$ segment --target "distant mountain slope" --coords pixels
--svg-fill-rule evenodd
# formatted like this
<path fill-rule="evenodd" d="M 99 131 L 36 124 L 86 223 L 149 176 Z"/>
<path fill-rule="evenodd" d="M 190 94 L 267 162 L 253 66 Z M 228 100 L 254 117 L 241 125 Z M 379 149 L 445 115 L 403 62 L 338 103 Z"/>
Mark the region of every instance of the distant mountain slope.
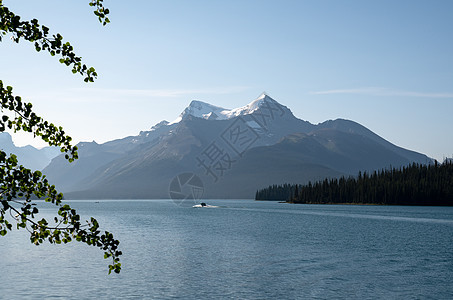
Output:
<path fill-rule="evenodd" d="M 270 146 L 255 147 L 247 151 L 217 183 L 211 178 L 205 179 L 206 185 L 206 198 L 251 198 L 258 189 L 274 184 L 293 183 L 305 183 L 326 178 L 338 177 L 342 175 L 354 175 L 359 171 L 380 169 L 409 164 L 409 160 L 387 149 L 383 146 L 368 138 L 354 133 L 346 133 L 329 129 L 320 129 L 307 134 L 301 133 L 292 134 L 285 137 L 279 142 Z"/>
<path fill-rule="evenodd" d="M 360 170 L 372 170 L 406 165 L 412 162 L 427 163 L 431 161 L 427 156 L 395 146 L 358 123 L 342 119 L 332 120 L 316 125 L 296 118 L 289 109 L 265 94 L 244 107 L 229 110 L 194 100 L 173 123 L 164 122 L 160 123 L 147 132 L 143 132 L 138 136 L 112 141 L 101 145 L 86 143 L 80 145 L 80 160 L 71 166 L 59 164 L 58 157 L 44 170 L 48 177 L 66 192 L 65 196 L 73 198 L 169 198 L 168 190 L 171 180 L 180 173 L 187 172 L 195 173 L 204 181 L 206 198 L 253 198 L 256 189 L 286 182 L 303 183 L 324 178 L 352 174 Z"/>
<path fill-rule="evenodd" d="M 426 163 L 430 163 L 432 160 L 425 155 L 420 153 L 402 148 L 395 145 L 384 139 L 365 127 L 355 122 L 349 120 L 341 119 L 337 119 L 333 121 L 331 120 L 322 123 L 317 126 L 319 128 L 328 128 L 333 129 L 344 132 L 354 133 L 365 136 L 380 144 L 386 148 L 404 157 L 410 161 L 412 161 L 424 164 Z"/>
<path fill-rule="evenodd" d="M 169 122 L 163 121 L 154 126 L 148 131 L 143 131 L 137 136 L 131 136 L 120 139 L 107 142 L 103 144 L 98 144 L 95 142 L 82 142 L 77 144 L 79 159 L 71 163 L 66 160 L 63 155 L 55 158 L 42 172 L 48 176 L 49 180 L 63 191 L 71 191 L 80 189 L 86 187 L 84 180 L 89 177 L 99 168 L 123 156 L 144 144 L 152 143 L 176 126 L 167 124 Z"/>
<path fill-rule="evenodd" d="M 61 154 L 60 149 L 56 147 L 45 147 L 41 149 L 37 149 L 29 145 L 22 147 L 18 147 L 13 144 L 12 138 L 10 134 L 6 132 L 0 132 L 0 149 L 4 151 L 8 154 L 13 154 L 17 155 L 19 163 L 30 169 L 35 170 L 41 170 L 49 164 L 53 158 Z"/>

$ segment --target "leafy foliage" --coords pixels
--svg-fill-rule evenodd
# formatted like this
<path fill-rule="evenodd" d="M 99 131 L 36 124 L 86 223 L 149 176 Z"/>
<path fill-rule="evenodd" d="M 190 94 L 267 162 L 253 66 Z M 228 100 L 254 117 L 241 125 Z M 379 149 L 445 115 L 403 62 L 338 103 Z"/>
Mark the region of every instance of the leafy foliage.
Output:
<path fill-rule="evenodd" d="M 9 86 L 5 87 L 2 81 L 0 79 L 0 99 L 1 103 L 0 112 L 9 111 L 14 113 L 15 117 L 11 118 L 7 115 L 3 115 L 0 121 L 0 132 L 5 131 L 6 127 L 16 132 L 21 130 L 27 132 L 33 133 L 36 138 L 37 135 L 50 145 L 61 147 L 62 152 L 66 152 L 66 158 L 71 162 L 77 158 L 77 147 L 70 145 L 71 137 L 67 136 L 61 127 L 58 127 L 38 116 L 32 111 L 32 104 L 23 102 L 21 97 L 13 95 L 13 88 Z"/>
<path fill-rule="evenodd" d="M 88 67 L 82 63 L 82 58 L 75 55 L 72 45 L 68 42 L 63 42 L 63 37 L 58 33 L 50 36 L 48 27 L 39 24 L 38 19 L 33 19 L 29 21 L 22 21 L 20 16 L 16 15 L 2 4 L 2 0 L 0 0 L 0 41 L 2 41 L 2 37 L 8 33 L 12 34 L 12 40 L 18 43 L 22 39 L 33 42 L 37 51 L 48 51 L 52 56 L 61 55 L 60 62 L 68 66 L 72 66 L 72 72 L 81 74 L 85 76 L 85 82 L 93 82 L 98 75 L 93 67 Z M 103 6 L 103 0 L 93 0 L 88 4 L 95 7 L 94 13 L 102 24 L 105 25 L 110 22 L 108 18 L 109 10 Z"/>
<path fill-rule="evenodd" d="M 83 222 L 77 212 L 68 205 L 62 203 L 63 194 L 59 193 L 40 171 L 32 171 L 19 164 L 17 158 L 14 154 L 9 155 L 0 149 L 0 235 L 5 236 L 13 227 L 11 220 L 16 223 L 16 229 L 24 228 L 30 232 L 30 239 L 32 243 L 38 245 L 46 241 L 57 244 L 66 243 L 76 240 L 99 248 L 104 251 L 104 258 L 112 258 L 112 263 L 109 267 L 109 273 L 113 272 L 119 273 L 121 269 L 119 257 L 123 254 L 118 248 L 119 243 L 110 232 L 101 233 L 97 220 L 93 218 Z M 60 55 L 60 62 L 72 68 L 72 72 L 85 76 L 84 82 L 93 82 L 97 76 L 95 69 L 82 64 L 82 59 L 74 54 L 73 48 L 69 42 L 63 42 L 63 37 L 59 34 L 50 35 L 48 27 L 39 24 L 38 20 L 24 21 L 8 9 L 0 0 L 0 42 L 2 37 L 9 33 L 13 41 L 18 42 L 22 39 L 34 43 L 36 50 L 49 52 L 51 56 Z M 45 120 L 33 112 L 31 103 L 24 102 L 20 96 L 13 95 L 13 87 L 5 86 L 0 79 L 0 111 L 2 115 L 0 121 L 0 132 L 10 129 L 15 132 L 22 131 L 33 133 L 34 137 L 39 137 L 52 146 L 59 146 L 69 162 L 77 158 L 77 147 L 71 145 L 71 137 L 66 134 L 63 129 Z M 58 214 L 50 224 L 46 219 L 37 220 L 37 216 L 39 212 L 34 199 L 44 198 L 46 202 L 52 203 L 58 207 Z M 110 11 L 103 6 L 103 0 L 93 0 L 88 4 L 94 7 L 94 13 L 103 25 L 109 23 L 108 15 Z"/>
<path fill-rule="evenodd" d="M 431 165 L 414 164 L 398 169 L 384 170 L 370 174 L 359 172 L 358 177 L 342 177 L 338 179 L 326 179 L 305 185 L 276 185 L 257 191 L 256 199 L 265 200 L 281 200 L 296 203 L 325 204 L 343 203 L 366 204 L 407 205 L 453 205 L 453 161 L 446 160 L 443 164 L 435 163 Z"/>

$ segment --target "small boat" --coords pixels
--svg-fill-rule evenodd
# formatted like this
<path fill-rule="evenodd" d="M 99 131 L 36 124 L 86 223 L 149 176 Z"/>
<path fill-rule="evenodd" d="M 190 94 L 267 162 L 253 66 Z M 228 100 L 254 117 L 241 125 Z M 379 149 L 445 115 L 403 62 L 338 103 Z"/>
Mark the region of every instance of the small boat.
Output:
<path fill-rule="evenodd" d="M 206 204 L 205 202 L 200 202 L 202 203 L 193 206 L 193 208 L 215 208 L 219 206 L 214 206 Z"/>

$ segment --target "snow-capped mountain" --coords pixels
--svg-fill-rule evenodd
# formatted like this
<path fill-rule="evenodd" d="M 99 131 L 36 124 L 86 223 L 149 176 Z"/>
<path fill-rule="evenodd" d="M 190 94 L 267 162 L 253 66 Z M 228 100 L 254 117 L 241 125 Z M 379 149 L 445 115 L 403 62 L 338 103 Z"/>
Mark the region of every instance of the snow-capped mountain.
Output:
<path fill-rule="evenodd" d="M 179 174 L 190 172 L 198 175 L 204 182 L 205 197 L 216 198 L 253 198 L 256 190 L 272 184 L 289 183 L 299 183 L 348 174 L 353 175 L 360 171 L 370 171 L 389 167 L 406 165 L 412 162 L 427 163 L 431 160 L 422 154 L 403 149 L 394 145 L 353 121 L 339 119 L 315 125 L 295 117 L 290 110 L 267 95 L 263 94 L 245 106 L 233 109 L 227 109 L 199 101 L 192 101 L 176 120 L 170 123 L 163 121 L 138 135 L 108 142 L 100 145 L 91 143 L 81 143 L 78 161 L 67 165 L 61 157 L 54 159 L 44 172 L 53 183 L 67 192 L 64 196 L 74 198 L 169 198 L 168 187 L 173 178 Z"/>
<path fill-rule="evenodd" d="M 280 104 L 270 97 L 264 93 L 256 99 L 250 103 L 245 106 L 233 109 L 227 109 L 209 104 L 198 100 L 193 100 L 186 109 L 182 112 L 178 118 L 170 124 L 178 123 L 185 118 L 190 117 L 188 116 L 210 120 L 228 120 L 236 117 L 250 115 L 252 114 L 261 108 L 266 107 L 274 106 L 273 112 L 277 107 L 277 112 L 283 113 L 284 112 L 291 112 L 288 108 Z"/>

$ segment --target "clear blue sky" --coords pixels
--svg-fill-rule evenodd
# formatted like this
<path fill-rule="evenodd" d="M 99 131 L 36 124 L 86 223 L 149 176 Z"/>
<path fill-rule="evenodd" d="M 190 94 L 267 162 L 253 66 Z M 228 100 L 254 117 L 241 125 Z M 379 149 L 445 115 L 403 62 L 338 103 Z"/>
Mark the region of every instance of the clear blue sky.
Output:
<path fill-rule="evenodd" d="M 0 79 L 14 87 L 16 94 L 33 103 L 36 110 L 52 122 L 63 126 L 76 142 L 95 140 L 99 143 L 129 135 L 135 135 L 164 119 L 173 121 L 193 98 L 230 109 L 245 105 L 265 91 L 273 98 L 290 108 L 297 117 L 315 123 L 329 119 L 344 118 L 356 121 L 397 145 L 424 153 L 439 160 L 453 153 L 453 1 L 382 1 L 281 1 L 230 0 L 226 1 L 151 1 L 132 1 L 104 0 L 111 12 L 111 24 L 105 27 L 100 26 L 88 5 L 88 1 L 68 1 L 4 0 L 4 4 L 26 19 L 35 17 L 74 45 L 76 52 L 98 71 L 100 78 L 93 84 L 85 84 L 81 76 L 75 75 L 48 54 L 35 52 L 31 44 L 22 41 L 18 46 L 6 38 L 0 45 Z M 16 144 L 42 145 L 23 135 L 15 137 Z"/>

